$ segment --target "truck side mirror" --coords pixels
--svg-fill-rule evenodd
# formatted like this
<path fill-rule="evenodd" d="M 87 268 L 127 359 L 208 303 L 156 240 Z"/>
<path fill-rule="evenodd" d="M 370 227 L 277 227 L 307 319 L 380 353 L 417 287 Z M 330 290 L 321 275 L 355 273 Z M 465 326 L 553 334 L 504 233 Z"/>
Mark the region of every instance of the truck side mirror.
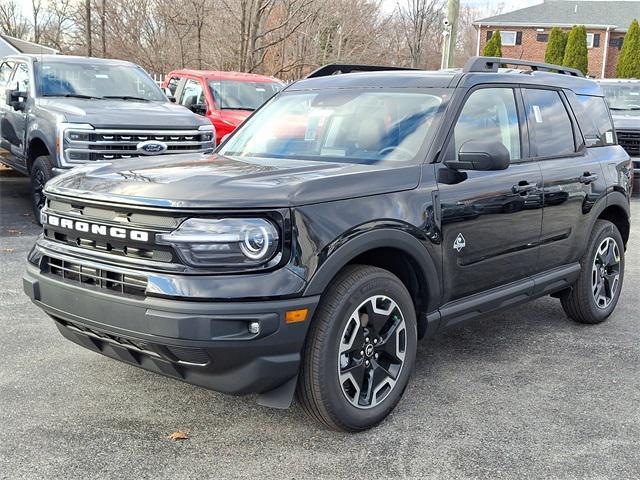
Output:
<path fill-rule="evenodd" d="M 510 161 L 510 154 L 506 147 L 499 141 L 491 140 L 471 140 L 462 144 L 458 153 L 458 159 L 444 162 L 447 167 L 457 170 L 478 170 L 480 171 L 503 170 L 509 167 Z"/>
<path fill-rule="evenodd" d="M 15 111 L 24 111 L 25 107 L 25 103 L 27 95 L 27 92 L 19 91 L 18 86 L 14 89 L 8 89 L 6 92 L 6 97 L 5 101 L 7 105 L 11 106 Z"/>
<path fill-rule="evenodd" d="M 203 116 L 207 114 L 207 108 L 206 104 L 202 103 L 195 103 L 197 104 L 193 104 L 189 107 L 191 111 L 199 115 L 203 115 Z"/>

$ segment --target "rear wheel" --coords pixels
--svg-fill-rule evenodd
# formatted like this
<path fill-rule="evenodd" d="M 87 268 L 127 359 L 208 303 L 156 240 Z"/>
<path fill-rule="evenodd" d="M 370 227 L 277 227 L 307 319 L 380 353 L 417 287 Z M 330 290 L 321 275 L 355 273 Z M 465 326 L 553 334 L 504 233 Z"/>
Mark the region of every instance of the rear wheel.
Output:
<path fill-rule="evenodd" d="M 348 266 L 335 280 L 323 297 L 310 329 L 305 347 L 298 390 L 298 398 L 304 409 L 311 417 L 335 430 L 354 431 L 367 429 L 384 419 L 398 403 L 409 380 L 414 364 L 417 340 L 416 319 L 412 298 L 400 280 L 388 271 L 370 266 Z"/>
<path fill-rule="evenodd" d="M 40 156 L 35 161 L 32 166 L 30 174 L 31 182 L 31 197 L 33 214 L 37 223 L 40 224 L 40 213 L 45 204 L 44 187 L 47 182 L 53 177 L 52 170 L 52 162 L 48 156 Z"/>
<path fill-rule="evenodd" d="M 613 223 L 603 220 L 598 220 L 595 225 L 589 241 L 587 250 L 581 261 L 582 270 L 570 293 L 561 298 L 563 308 L 568 316 L 574 320 L 581 323 L 594 324 L 602 322 L 610 316 L 617 304 L 622 286 L 624 274 L 624 244 L 620 233 Z"/>

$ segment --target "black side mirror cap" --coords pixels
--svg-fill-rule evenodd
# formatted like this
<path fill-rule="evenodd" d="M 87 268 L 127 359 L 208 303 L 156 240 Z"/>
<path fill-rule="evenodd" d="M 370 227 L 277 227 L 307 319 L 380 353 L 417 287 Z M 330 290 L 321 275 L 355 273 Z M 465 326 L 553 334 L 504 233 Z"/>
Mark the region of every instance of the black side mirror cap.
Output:
<path fill-rule="evenodd" d="M 510 163 L 510 155 L 508 150 L 501 142 L 492 140 L 471 140 L 464 143 L 461 147 L 458 154 L 458 160 L 446 161 L 444 162 L 447 167 L 457 170 L 476 170 L 481 171 L 502 170 L 507 169 Z"/>
<path fill-rule="evenodd" d="M 207 114 L 207 109 L 206 104 L 202 103 L 197 103 L 190 106 L 190 110 L 195 113 L 199 115 L 203 115 L 203 116 Z"/>
<path fill-rule="evenodd" d="M 5 103 L 11 106 L 15 111 L 21 111 L 25 109 L 25 100 L 27 96 L 27 92 L 22 92 L 15 89 L 13 90 L 6 90 L 6 96 Z"/>

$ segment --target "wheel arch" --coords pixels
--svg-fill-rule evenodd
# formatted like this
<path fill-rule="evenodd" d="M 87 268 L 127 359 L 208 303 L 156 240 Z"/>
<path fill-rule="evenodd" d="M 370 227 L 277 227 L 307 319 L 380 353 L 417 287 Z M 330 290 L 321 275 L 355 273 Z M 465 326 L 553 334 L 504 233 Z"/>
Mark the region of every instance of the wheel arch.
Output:
<path fill-rule="evenodd" d="M 33 164 L 38 157 L 42 156 L 51 155 L 51 150 L 44 139 L 37 135 L 33 135 L 29 142 L 27 153 L 27 168 L 30 174 Z"/>
<path fill-rule="evenodd" d="M 618 191 L 613 191 L 607 195 L 607 201 L 601 205 L 595 220 L 607 220 L 613 223 L 619 230 L 626 248 L 630 233 L 630 209 L 628 199 L 626 195 Z"/>
<path fill-rule="evenodd" d="M 421 241 L 406 231 L 396 229 L 384 228 L 362 234 L 350 240 L 331 254 L 315 273 L 305 291 L 305 295 L 321 295 L 335 276 L 348 265 L 361 264 L 379 267 L 389 271 L 400 279 L 413 297 L 419 324 L 419 330 L 426 330 L 426 313 L 434 309 L 441 296 L 441 287 L 438 272 L 428 250 Z"/>

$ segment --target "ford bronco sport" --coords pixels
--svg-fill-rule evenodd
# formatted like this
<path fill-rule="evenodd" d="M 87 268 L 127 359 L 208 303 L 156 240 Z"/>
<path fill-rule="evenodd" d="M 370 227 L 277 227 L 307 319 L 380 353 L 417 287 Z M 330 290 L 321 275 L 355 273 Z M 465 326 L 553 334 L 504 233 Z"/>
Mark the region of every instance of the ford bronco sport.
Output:
<path fill-rule="evenodd" d="M 12 55 L 0 60 L 0 87 L 4 96 L 0 102 L 0 145 L 7 153 L 0 161 L 31 177 L 31 196 L 35 218 L 39 221 L 39 213 L 44 203 L 43 187 L 54 175 L 79 164 L 96 161 L 158 154 L 211 151 L 214 146 L 214 129 L 210 122 L 181 106 L 172 104 L 145 71 L 137 65 L 125 61 L 57 55 Z"/>
<path fill-rule="evenodd" d="M 143 166 L 129 159 L 87 165 L 53 179 L 46 187 L 47 202 L 41 216 L 45 231 L 29 254 L 23 289 L 53 319 L 63 336 L 91 350 L 190 383 L 233 394 L 257 393 L 260 404 L 288 408 L 296 390 L 301 404 L 311 417 L 330 427 L 348 431 L 367 429 L 387 416 L 401 398 L 413 369 L 418 339 L 471 318 L 546 295 L 559 298 L 568 317 L 588 325 L 604 321 L 614 311 L 623 284 L 625 249 L 629 235 L 630 159 L 617 140 L 600 87 L 572 69 L 517 60 L 478 57 L 459 70 L 435 72 L 330 65 L 276 94 L 211 155 L 187 155 L 150 158 Z M 503 63 L 525 66 L 527 70 L 498 68 Z"/>

